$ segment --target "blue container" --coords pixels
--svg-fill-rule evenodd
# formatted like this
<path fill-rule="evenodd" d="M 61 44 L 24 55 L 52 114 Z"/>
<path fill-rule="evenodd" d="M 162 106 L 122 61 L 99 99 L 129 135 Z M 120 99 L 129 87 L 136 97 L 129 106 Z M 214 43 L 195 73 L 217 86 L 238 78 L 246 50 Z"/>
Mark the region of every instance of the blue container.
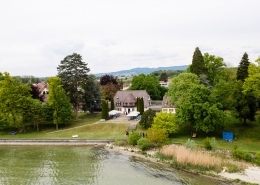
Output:
<path fill-rule="evenodd" d="M 228 132 L 224 131 L 226 132 L 222 132 L 223 139 L 229 142 L 232 142 L 234 138 L 234 136 L 233 132 Z"/>

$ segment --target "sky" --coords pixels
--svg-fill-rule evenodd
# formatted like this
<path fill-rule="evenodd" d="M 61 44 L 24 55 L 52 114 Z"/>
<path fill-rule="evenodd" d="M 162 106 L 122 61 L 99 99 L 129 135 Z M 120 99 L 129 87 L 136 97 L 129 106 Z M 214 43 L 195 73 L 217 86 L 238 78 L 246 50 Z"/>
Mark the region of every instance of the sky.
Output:
<path fill-rule="evenodd" d="M 260 0 L 254 0 L 125 0 L 24 0 L 20 1 L 14 0 L 0 0 L 0 72 L 7 72 L 14 76 L 30 75 L 40 77 L 53 76 L 57 75 L 57 67 L 66 56 L 75 53 L 80 54 L 90 70 L 90 74 L 111 72 L 139 67 L 161 67 L 185 65 L 191 64 L 193 53 L 196 47 L 200 47 L 200 52 L 222 57 L 228 66 L 238 66 L 243 54 L 247 52 L 252 63 L 260 56 Z"/>

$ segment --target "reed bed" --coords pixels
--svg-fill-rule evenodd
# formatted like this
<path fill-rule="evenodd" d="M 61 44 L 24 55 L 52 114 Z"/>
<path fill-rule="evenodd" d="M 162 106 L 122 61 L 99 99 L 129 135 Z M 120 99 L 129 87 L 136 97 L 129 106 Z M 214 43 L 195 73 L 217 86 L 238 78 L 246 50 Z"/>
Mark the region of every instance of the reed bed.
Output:
<path fill-rule="evenodd" d="M 160 151 L 163 155 L 173 157 L 173 158 L 178 164 L 185 165 L 203 167 L 209 169 L 221 169 L 222 167 L 223 161 L 220 157 L 214 156 L 209 152 L 206 151 L 194 150 L 187 148 L 184 146 L 174 145 L 170 145 L 162 148 Z"/>

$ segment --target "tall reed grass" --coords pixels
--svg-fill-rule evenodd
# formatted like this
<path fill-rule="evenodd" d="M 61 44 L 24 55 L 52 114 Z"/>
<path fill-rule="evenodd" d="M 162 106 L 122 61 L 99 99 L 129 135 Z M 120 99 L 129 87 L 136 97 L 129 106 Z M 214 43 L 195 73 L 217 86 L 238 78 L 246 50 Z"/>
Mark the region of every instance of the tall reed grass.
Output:
<path fill-rule="evenodd" d="M 208 170 L 220 171 L 222 168 L 223 161 L 220 157 L 214 156 L 209 152 L 207 151 L 203 151 L 190 149 L 185 147 L 186 146 L 178 145 L 170 145 L 162 148 L 159 152 L 168 157 L 170 156 L 173 158 L 174 162 L 178 164 L 179 165 L 188 167 L 189 166 L 197 167 L 201 169 Z"/>

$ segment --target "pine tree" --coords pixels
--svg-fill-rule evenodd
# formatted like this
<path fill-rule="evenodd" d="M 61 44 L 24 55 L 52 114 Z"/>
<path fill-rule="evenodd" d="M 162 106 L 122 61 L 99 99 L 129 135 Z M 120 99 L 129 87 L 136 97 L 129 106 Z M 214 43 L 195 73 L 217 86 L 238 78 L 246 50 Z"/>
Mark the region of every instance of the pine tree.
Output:
<path fill-rule="evenodd" d="M 242 58 L 238 67 L 237 74 L 237 80 L 241 80 L 243 83 L 245 80 L 248 76 L 248 67 L 250 63 L 248 58 L 248 54 L 245 52 Z"/>
<path fill-rule="evenodd" d="M 78 112 L 80 105 L 83 101 L 83 98 L 84 92 L 82 88 L 85 84 L 86 83 L 88 78 L 88 74 L 87 73 L 91 70 L 87 67 L 87 63 L 84 63 L 81 55 L 76 53 L 71 54 L 73 55 L 69 55 L 65 57 L 57 68 L 58 72 L 58 76 L 60 77 L 62 81 L 62 85 L 66 92 L 69 97 L 70 101 L 73 106 L 74 111 L 76 119 L 78 119 Z"/>
<path fill-rule="evenodd" d="M 192 63 L 190 67 L 191 74 L 192 73 L 194 73 L 199 76 L 199 75 L 203 74 L 207 75 L 207 68 L 206 68 L 203 56 L 201 53 L 201 52 L 197 46 L 193 55 Z"/>

